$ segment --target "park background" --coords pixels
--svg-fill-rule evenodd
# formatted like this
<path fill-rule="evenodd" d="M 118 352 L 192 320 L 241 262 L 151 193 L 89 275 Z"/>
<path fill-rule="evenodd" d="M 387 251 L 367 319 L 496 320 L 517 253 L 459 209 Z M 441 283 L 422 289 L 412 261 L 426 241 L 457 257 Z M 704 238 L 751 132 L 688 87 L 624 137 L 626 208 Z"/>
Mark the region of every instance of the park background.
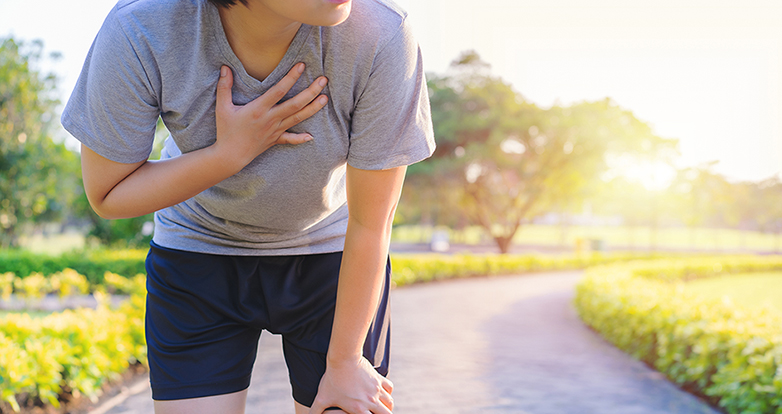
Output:
<path fill-rule="evenodd" d="M 428 252 L 472 254 L 480 264 L 459 276 L 546 268 L 577 267 L 644 257 L 681 257 L 698 254 L 764 254 L 764 260 L 782 252 L 782 5 L 769 0 L 704 2 L 695 0 L 654 2 L 602 0 L 586 3 L 574 0 L 526 1 L 398 0 L 407 11 L 425 58 L 438 150 L 431 159 L 411 167 L 395 221 L 392 250 L 399 253 Z M 109 294 L 133 294 L 132 272 L 125 267 L 127 281 L 100 273 L 115 268 L 95 266 L 111 257 L 133 256 L 148 243 L 153 230 L 150 216 L 126 220 L 104 221 L 91 211 L 81 188 L 77 142 L 59 126 L 59 114 L 77 78 L 91 42 L 114 1 L 0 2 L 0 136 L 0 243 L 9 298 L 58 293 L 72 276 L 56 263 L 69 263 L 87 278 L 86 292 L 106 284 Z M 456 265 L 441 263 L 439 270 L 404 264 L 398 284 L 450 277 Z M 730 266 L 708 262 L 706 274 L 727 272 Z M 778 281 L 762 279 L 768 295 Z M 431 256 L 412 256 L 411 262 L 433 260 Z M 156 139 L 160 141 L 167 134 L 161 123 Z M 73 257 L 85 258 L 91 265 L 75 264 Z M 39 390 L 39 401 L 54 397 Z M 755 265 L 741 265 L 736 270 L 753 270 Z"/>

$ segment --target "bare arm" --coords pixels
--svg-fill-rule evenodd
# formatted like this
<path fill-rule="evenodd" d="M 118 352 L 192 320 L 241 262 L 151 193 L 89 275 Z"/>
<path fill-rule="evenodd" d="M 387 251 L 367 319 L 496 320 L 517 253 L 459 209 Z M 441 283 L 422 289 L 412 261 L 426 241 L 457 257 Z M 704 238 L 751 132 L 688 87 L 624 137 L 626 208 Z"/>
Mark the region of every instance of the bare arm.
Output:
<path fill-rule="evenodd" d="M 294 134 L 285 131 L 293 126 L 310 117 L 324 106 L 327 101 L 325 96 L 317 97 L 325 85 L 325 78 L 319 78 L 309 87 L 284 103 L 277 104 L 299 78 L 305 66 L 299 63 L 278 83 L 257 99 L 243 106 L 233 106 L 231 91 L 234 76 L 228 67 L 223 66 L 217 88 L 216 119 L 217 141 L 211 146 L 163 161 L 145 161 L 132 164 L 124 164 L 109 160 L 82 145 L 82 168 L 85 191 L 94 211 L 104 218 L 123 218 L 140 216 L 184 201 L 238 172 L 257 156 L 276 144 L 299 144 L 312 139 L 308 134 Z"/>
<path fill-rule="evenodd" d="M 393 387 L 390 381 L 379 375 L 362 355 L 362 348 L 381 294 L 393 218 L 402 188 L 406 167 L 400 167 L 379 171 L 368 171 L 347 167 L 347 188 L 349 215 L 348 228 L 339 280 L 334 324 L 327 359 L 327 369 L 320 385 L 319 391 L 310 413 L 321 414 L 326 407 L 338 406 L 350 414 L 371 412 L 377 414 L 391 413 L 393 402 L 390 395 Z"/>

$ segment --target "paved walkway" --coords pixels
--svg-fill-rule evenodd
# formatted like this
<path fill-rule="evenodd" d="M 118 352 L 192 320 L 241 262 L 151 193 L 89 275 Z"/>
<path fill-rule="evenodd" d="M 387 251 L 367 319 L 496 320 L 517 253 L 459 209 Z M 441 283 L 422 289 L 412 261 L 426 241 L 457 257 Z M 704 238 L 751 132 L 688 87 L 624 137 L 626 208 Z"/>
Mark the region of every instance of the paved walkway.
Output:
<path fill-rule="evenodd" d="M 581 323 L 571 305 L 573 288 L 581 272 L 559 272 L 521 276 L 471 279 L 405 287 L 392 292 L 393 323 L 391 377 L 395 384 L 396 414 L 457 414 L 461 413 L 518 414 L 714 414 L 718 413 L 690 395 L 680 391 L 657 373 L 608 344 Z M 292 413 L 292 403 L 279 337 L 263 334 L 253 380 L 249 393 L 247 413 Z M 146 389 L 106 412 L 110 414 L 152 413 L 151 393 Z"/>

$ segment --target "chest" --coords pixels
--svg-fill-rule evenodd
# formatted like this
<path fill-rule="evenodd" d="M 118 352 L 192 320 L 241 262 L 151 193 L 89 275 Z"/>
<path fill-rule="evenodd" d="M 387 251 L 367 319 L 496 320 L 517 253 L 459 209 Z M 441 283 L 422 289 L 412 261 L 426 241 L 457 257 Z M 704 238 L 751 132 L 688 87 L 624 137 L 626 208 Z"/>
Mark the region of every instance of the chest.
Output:
<path fill-rule="evenodd" d="M 262 81 L 268 77 L 275 69 L 279 64 L 285 55 L 287 48 L 282 49 L 278 48 L 251 49 L 251 48 L 234 47 L 234 52 L 241 62 L 244 69 L 249 75 L 258 80 Z"/>

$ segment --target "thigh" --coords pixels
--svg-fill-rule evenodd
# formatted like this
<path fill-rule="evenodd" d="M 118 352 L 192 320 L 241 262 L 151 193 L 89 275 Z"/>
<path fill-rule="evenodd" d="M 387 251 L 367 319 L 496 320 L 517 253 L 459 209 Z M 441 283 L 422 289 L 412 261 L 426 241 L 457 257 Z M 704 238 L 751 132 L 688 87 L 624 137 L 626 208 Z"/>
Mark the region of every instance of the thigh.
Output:
<path fill-rule="evenodd" d="M 299 286 L 302 298 L 292 302 L 306 305 L 293 307 L 294 311 L 285 318 L 298 321 L 280 332 L 283 337 L 283 349 L 293 391 L 294 400 L 305 406 L 311 406 L 317 393 L 318 386 L 326 368 L 326 356 L 332 328 L 336 301 L 336 288 L 342 254 L 333 254 L 332 256 L 314 255 L 299 267 L 306 275 L 297 276 L 301 279 Z M 387 375 L 389 366 L 390 324 L 389 294 L 391 270 L 389 260 L 387 263 L 383 292 L 371 326 L 364 343 L 363 354 L 381 375 Z"/>
<path fill-rule="evenodd" d="M 244 267 L 255 270 L 252 266 L 229 256 L 208 255 L 162 248 L 153 244 L 147 259 L 147 308 L 145 320 L 151 385 L 154 400 L 177 400 L 235 393 L 248 387 L 264 317 L 263 313 L 239 304 L 237 290 L 253 289 L 255 282 L 241 275 L 246 273 Z"/>

